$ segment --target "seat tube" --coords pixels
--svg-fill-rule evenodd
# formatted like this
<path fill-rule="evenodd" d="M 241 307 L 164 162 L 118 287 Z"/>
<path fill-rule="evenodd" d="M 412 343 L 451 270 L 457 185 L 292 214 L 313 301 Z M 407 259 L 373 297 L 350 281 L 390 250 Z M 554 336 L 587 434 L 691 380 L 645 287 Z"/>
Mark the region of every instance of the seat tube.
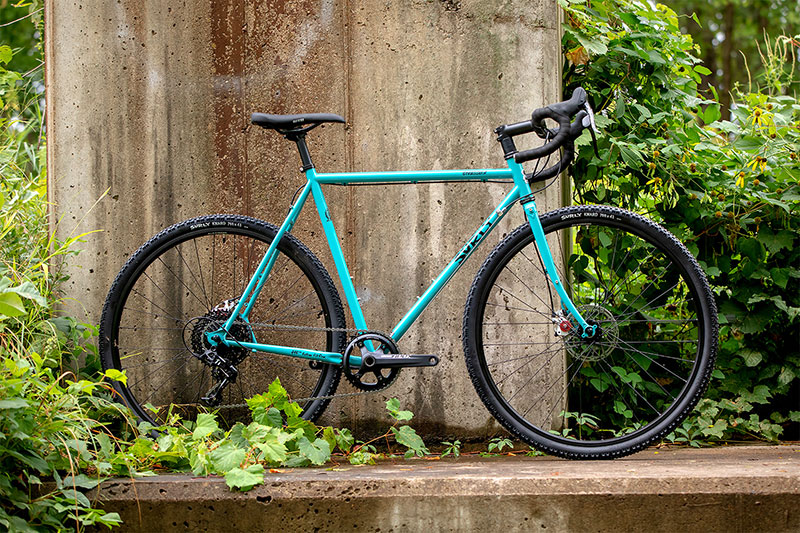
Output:
<path fill-rule="evenodd" d="M 344 256 L 342 248 L 333 225 L 323 193 L 319 184 L 316 180 L 316 173 L 314 167 L 305 171 L 311 185 L 311 193 L 314 199 L 335 266 L 356 328 L 362 330 L 367 330 L 366 324 Z"/>
<path fill-rule="evenodd" d="M 539 217 L 533 193 L 525 177 L 521 165 L 515 162 L 512 158 L 508 158 L 508 164 L 513 172 L 515 182 L 521 191 L 525 191 L 520 200 L 528 222 L 531 228 L 545 271 L 546 276 L 558 295 L 563 305 L 575 319 L 581 327 L 583 337 L 593 337 L 596 327 L 588 324 L 572 301 L 563 284 L 559 275 Z"/>

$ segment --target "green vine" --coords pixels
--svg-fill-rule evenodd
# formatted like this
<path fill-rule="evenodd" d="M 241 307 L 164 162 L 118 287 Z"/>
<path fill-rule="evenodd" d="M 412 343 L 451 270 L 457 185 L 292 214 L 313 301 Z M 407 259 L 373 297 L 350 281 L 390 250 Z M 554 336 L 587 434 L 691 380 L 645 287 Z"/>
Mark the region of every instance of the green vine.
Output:
<path fill-rule="evenodd" d="M 709 392 L 688 421 L 668 439 L 698 445 L 701 441 L 746 438 L 777 440 L 788 433 L 797 437 L 800 364 L 798 316 L 800 312 L 800 217 L 800 104 L 795 95 L 781 93 L 775 78 L 786 74 L 796 59 L 796 39 L 782 37 L 767 45 L 763 92 L 734 92 L 731 116 L 723 116 L 716 90 L 704 95 L 697 90 L 702 76 L 709 72 L 696 57 L 697 49 L 690 36 L 680 33 L 678 16 L 667 6 L 636 0 L 559 0 L 566 13 L 563 39 L 565 95 L 578 85 L 586 88 L 598 113 L 600 157 L 595 156 L 587 134 L 578 140 L 576 163 L 572 171 L 575 200 L 580 203 L 603 203 L 617 205 L 654 217 L 680 238 L 699 259 L 715 291 L 722 328 L 717 366 Z"/>

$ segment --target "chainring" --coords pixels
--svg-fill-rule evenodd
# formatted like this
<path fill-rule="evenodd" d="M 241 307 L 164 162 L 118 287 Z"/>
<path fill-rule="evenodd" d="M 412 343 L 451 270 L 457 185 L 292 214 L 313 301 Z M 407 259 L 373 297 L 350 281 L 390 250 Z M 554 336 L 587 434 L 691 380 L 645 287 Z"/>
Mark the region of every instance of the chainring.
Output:
<path fill-rule="evenodd" d="M 397 346 L 391 339 L 384 335 L 372 332 L 368 332 L 357 336 L 351 341 L 345 350 L 342 367 L 345 378 L 354 386 L 362 391 L 373 392 L 381 390 L 391 385 L 396 379 L 400 372 L 400 368 L 367 368 L 361 367 L 355 368 L 350 365 L 349 359 L 351 355 L 363 356 L 371 353 L 366 342 L 371 342 L 374 349 L 372 353 L 387 354 L 395 354 L 399 353 Z"/>

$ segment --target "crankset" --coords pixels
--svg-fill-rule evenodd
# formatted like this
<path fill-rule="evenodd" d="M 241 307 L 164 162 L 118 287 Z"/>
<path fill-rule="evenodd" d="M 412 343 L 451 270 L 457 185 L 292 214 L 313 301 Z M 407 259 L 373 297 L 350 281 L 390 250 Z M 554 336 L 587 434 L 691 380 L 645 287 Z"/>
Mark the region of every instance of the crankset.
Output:
<path fill-rule="evenodd" d="M 360 334 L 352 340 L 346 349 L 343 358 L 343 372 L 347 380 L 353 385 L 361 390 L 373 392 L 384 389 L 393 383 L 399 374 L 400 369 L 404 367 L 424 367 L 437 365 L 439 360 L 438 356 L 425 354 L 400 354 L 395 342 L 387 336 L 373 332 Z M 350 356 L 361 356 L 361 363 L 359 367 L 352 366 L 350 362 Z"/>

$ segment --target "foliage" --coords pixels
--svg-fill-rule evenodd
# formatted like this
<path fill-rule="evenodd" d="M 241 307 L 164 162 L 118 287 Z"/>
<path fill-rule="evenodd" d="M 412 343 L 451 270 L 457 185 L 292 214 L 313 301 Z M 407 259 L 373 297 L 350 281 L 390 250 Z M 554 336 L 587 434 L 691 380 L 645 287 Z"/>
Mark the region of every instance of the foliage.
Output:
<path fill-rule="evenodd" d="M 226 431 L 221 428 L 214 413 L 201 413 L 194 422 L 184 421 L 174 414 L 165 426 L 155 427 L 143 422 L 138 428 L 139 436 L 130 445 L 106 460 L 117 467 L 116 475 L 163 468 L 172 471 L 191 471 L 195 476 L 222 475 L 231 489 L 246 491 L 264 482 L 264 474 L 268 468 L 318 466 L 332 460 L 332 454 L 337 450 L 353 464 L 372 463 L 383 454 L 378 454 L 371 442 L 395 437 L 397 443 L 406 448 L 406 456 L 428 454 L 422 441 L 413 429 L 406 425 L 398 426 L 401 421 L 411 420 L 411 411 L 400 411 L 398 399 L 387 400 L 387 410 L 396 423 L 384 434 L 367 443 L 357 443 L 349 430 L 318 426 L 300 417 L 302 410 L 297 403 L 291 401 L 277 378 L 265 392 L 247 401 L 253 421 L 246 425 L 240 421 Z M 134 469 L 129 472 L 119 472 L 122 466 Z M 149 436 L 154 433 L 158 436 L 154 439 Z"/>
<path fill-rule="evenodd" d="M 724 117 L 731 101 L 729 91 L 757 91 L 761 88 L 770 87 L 779 93 L 797 96 L 800 89 L 800 71 L 794 69 L 791 60 L 773 65 L 768 64 L 777 51 L 791 54 L 793 46 L 800 45 L 798 41 L 779 51 L 773 46 L 764 45 L 765 36 L 777 37 L 783 35 L 800 37 L 800 13 L 795 0 L 666 0 L 667 4 L 679 14 L 685 15 L 680 20 L 682 30 L 692 35 L 698 47 L 698 53 L 709 73 L 702 76 L 701 91 L 713 87 L 718 90 Z M 773 74 L 777 71 L 782 75 L 777 78 Z"/>
<path fill-rule="evenodd" d="M 722 327 L 717 367 L 707 398 L 698 407 L 685 431 L 706 439 L 728 439 L 742 436 L 775 440 L 800 416 L 790 408 L 790 398 L 797 393 L 800 364 L 798 329 L 800 294 L 796 289 L 800 272 L 800 155 L 800 102 L 768 85 L 763 93 L 736 92 L 732 120 L 723 120 L 719 100 L 702 98 L 697 89 L 707 70 L 696 57 L 697 49 L 690 36 L 680 33 L 676 13 L 664 6 L 637 0 L 605 0 L 588 4 L 583 0 L 560 0 L 567 14 L 563 43 L 565 58 L 565 95 L 578 85 L 585 87 L 598 114 L 600 157 L 595 156 L 586 133 L 577 143 L 578 157 L 573 169 L 574 195 L 580 203 L 611 203 L 649 215 L 679 237 L 701 262 L 715 291 Z M 770 74 L 780 78 L 785 65 Z"/>

